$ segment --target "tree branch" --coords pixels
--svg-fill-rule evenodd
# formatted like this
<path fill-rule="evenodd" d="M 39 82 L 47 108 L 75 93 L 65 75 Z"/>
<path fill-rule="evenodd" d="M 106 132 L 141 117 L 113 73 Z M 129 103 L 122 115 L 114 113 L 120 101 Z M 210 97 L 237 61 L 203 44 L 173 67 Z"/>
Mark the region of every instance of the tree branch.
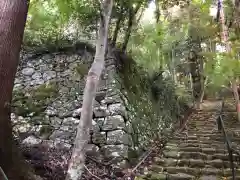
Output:
<path fill-rule="evenodd" d="M 0 172 L 2 175 L 4 179 L 4 180 L 8 180 L 8 179 L 2 168 L 0 166 Z"/>
<path fill-rule="evenodd" d="M 86 165 L 84 165 L 84 167 L 88 172 L 89 174 L 99 180 L 103 180 L 102 179 L 95 175 L 88 169 Z"/>

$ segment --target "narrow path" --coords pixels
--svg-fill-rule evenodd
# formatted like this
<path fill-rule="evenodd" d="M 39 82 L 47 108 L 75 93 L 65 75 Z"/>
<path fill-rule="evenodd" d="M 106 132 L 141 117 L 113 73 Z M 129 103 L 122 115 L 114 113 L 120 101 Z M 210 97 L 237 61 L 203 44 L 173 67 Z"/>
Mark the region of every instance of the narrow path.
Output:
<path fill-rule="evenodd" d="M 228 158 L 228 152 L 224 142 L 222 134 L 217 131 L 216 121 L 217 113 L 215 112 L 199 111 L 191 116 L 187 125 L 187 129 L 181 133 L 172 137 L 165 147 L 162 154 L 154 157 L 146 169 L 145 174 L 137 178 L 140 180 L 172 180 L 230 180 L 232 175 Z M 236 149 L 240 143 L 240 123 L 230 119 L 225 123 L 227 128 L 230 140 L 233 142 L 233 145 Z M 235 160 L 236 172 L 236 180 L 240 180 L 240 167 Z M 234 155 L 234 159 L 236 160 L 237 155 Z"/>

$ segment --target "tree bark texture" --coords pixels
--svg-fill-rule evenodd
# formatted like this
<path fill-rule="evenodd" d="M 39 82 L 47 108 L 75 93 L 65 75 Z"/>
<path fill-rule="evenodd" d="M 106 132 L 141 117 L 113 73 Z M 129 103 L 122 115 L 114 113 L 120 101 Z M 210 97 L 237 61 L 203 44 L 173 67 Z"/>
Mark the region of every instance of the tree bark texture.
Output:
<path fill-rule="evenodd" d="M 159 2 L 160 4 L 159 0 L 155 0 L 155 4 L 156 10 L 155 11 L 156 23 L 159 23 L 160 17 L 161 13 L 160 15 L 160 11 Z"/>
<path fill-rule="evenodd" d="M 142 8 L 140 13 L 136 21 L 136 24 L 139 24 L 142 17 L 144 13 L 145 9 L 146 8 Z"/>
<path fill-rule="evenodd" d="M 193 24 L 194 24 L 193 13 L 194 15 L 194 9 L 191 9 L 189 12 L 189 18 L 190 22 L 189 29 L 188 35 L 189 34 L 189 42 L 190 48 L 189 46 L 190 52 L 189 57 L 188 57 L 190 65 L 190 71 L 192 79 L 193 91 L 193 96 L 194 100 L 195 108 L 199 109 L 200 107 L 200 102 L 202 87 L 201 88 L 202 84 L 201 82 L 202 76 L 201 67 L 201 63 L 203 63 L 203 57 L 199 55 L 199 51 L 200 53 L 202 51 L 201 46 L 201 39 L 197 33 L 197 31 Z"/>
<path fill-rule="evenodd" d="M 25 26 L 28 8 L 28 0 L 1 0 L 0 3 L 0 165 L 9 180 L 24 180 L 30 178 L 25 165 L 26 165 L 20 154 L 20 152 L 16 145 L 14 144 L 14 140 L 12 134 L 12 128 L 10 116 L 11 114 L 11 109 L 10 107 L 15 76 L 19 60 L 19 55 Z"/>
<path fill-rule="evenodd" d="M 113 34 L 112 43 L 113 47 L 115 47 L 117 40 L 118 34 L 121 27 L 121 23 L 123 19 L 124 7 L 122 4 L 121 9 L 118 19 L 117 18 L 115 29 Z"/>
<path fill-rule="evenodd" d="M 240 101 L 239 97 L 238 88 L 236 81 L 237 80 L 233 80 L 232 83 L 232 89 L 236 105 L 236 109 L 237 113 L 238 121 L 240 121 Z"/>
<path fill-rule="evenodd" d="M 136 17 L 135 17 L 142 4 L 140 3 L 142 2 L 139 2 L 136 7 L 135 9 L 132 7 L 129 8 L 128 17 L 129 15 L 128 20 L 128 24 L 126 32 L 124 37 L 124 41 L 122 45 L 122 51 L 126 51 L 128 42 L 129 42 L 129 39 L 131 35 L 132 30 L 134 23 Z"/>
<path fill-rule="evenodd" d="M 200 99 L 202 87 L 201 89 L 201 75 L 199 65 L 199 58 L 197 54 L 199 52 L 194 50 L 190 53 L 189 59 L 190 67 L 190 71 L 192 79 L 193 91 L 193 97 L 195 101 L 196 107 L 197 108 L 199 108 L 200 104 Z"/>
<path fill-rule="evenodd" d="M 204 98 L 205 94 L 205 90 L 208 82 L 208 77 L 206 77 L 205 80 L 203 78 L 204 83 L 203 81 L 202 88 L 200 99 L 200 103 L 203 103 Z"/>
<path fill-rule="evenodd" d="M 225 18 L 223 6 L 223 2 L 222 0 L 218 0 L 218 2 L 220 5 L 220 22 L 222 27 L 221 36 L 222 41 L 224 42 L 226 47 L 226 51 L 229 52 L 231 51 L 231 47 L 229 41 L 228 32 L 228 28 L 225 24 Z M 234 93 L 234 98 L 236 103 L 236 107 L 238 119 L 239 122 L 240 120 L 240 103 L 238 91 L 237 85 L 237 81 L 235 77 L 234 79 L 231 80 L 233 95 Z"/>
<path fill-rule="evenodd" d="M 66 180 L 77 180 L 81 179 L 82 174 L 84 170 L 85 156 L 85 147 L 89 141 L 89 132 L 92 125 L 93 102 L 95 97 L 97 87 L 100 76 L 104 67 L 105 54 L 107 46 L 108 30 L 111 13 L 112 12 L 113 0 L 104 0 L 101 4 L 101 12 L 100 19 L 99 34 L 96 47 L 96 52 L 94 61 L 89 71 L 84 92 L 82 109 L 81 114 L 80 122 L 78 126 L 77 133 L 75 140 L 74 147 L 68 169 Z"/>

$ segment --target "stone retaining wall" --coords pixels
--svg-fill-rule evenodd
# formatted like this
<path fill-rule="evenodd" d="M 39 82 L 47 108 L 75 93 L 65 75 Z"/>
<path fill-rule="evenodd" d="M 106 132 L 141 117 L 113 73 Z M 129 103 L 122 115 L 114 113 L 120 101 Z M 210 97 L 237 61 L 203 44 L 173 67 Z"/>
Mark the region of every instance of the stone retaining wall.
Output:
<path fill-rule="evenodd" d="M 23 143 L 37 144 L 43 142 L 53 143 L 53 145 L 63 145 L 67 148 L 71 148 L 73 144 L 76 133 L 77 126 L 80 120 L 83 92 L 87 71 L 93 61 L 94 53 L 82 49 L 78 49 L 74 52 L 68 53 L 46 53 L 33 58 L 28 54 L 22 57 L 16 77 L 14 89 L 15 92 L 24 92 L 25 96 L 29 91 L 43 85 L 47 86 L 52 83 L 55 83 L 56 95 L 50 102 L 44 110 L 44 115 L 38 116 L 31 113 L 24 117 L 12 112 L 12 118 L 15 132 L 20 136 Z M 131 146 L 131 139 L 128 132 L 128 124 L 126 111 L 120 96 L 120 92 L 116 85 L 116 70 L 113 56 L 108 55 L 103 73 L 102 73 L 96 96 L 94 103 L 94 110 L 92 122 L 93 126 L 91 133 L 91 139 L 89 140 L 88 153 L 96 155 L 99 157 L 113 159 L 122 159 L 127 158 L 128 147 Z M 45 127 L 49 131 L 42 131 Z M 86 76 L 80 76 L 82 72 Z"/>

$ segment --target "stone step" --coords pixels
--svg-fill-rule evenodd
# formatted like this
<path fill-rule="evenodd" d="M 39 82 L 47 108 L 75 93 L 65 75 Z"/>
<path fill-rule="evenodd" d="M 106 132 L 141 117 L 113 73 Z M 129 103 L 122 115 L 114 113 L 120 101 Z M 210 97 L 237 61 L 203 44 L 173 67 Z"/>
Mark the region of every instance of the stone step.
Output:
<path fill-rule="evenodd" d="M 197 140 L 198 138 L 198 137 L 194 135 L 190 135 L 186 136 L 186 134 L 181 134 L 177 136 L 174 136 L 170 139 L 177 140 L 184 140 L 182 139 L 186 140 L 185 139 L 193 140 Z"/>
<path fill-rule="evenodd" d="M 203 144 L 197 143 L 192 143 L 182 142 L 179 144 L 178 144 L 175 142 L 170 142 L 166 145 L 168 146 L 172 146 L 181 147 L 179 148 L 184 147 L 193 147 L 208 148 L 212 148 L 210 147 L 215 148 L 222 149 L 226 149 L 226 145 L 223 143 L 207 144 L 201 143 Z"/>
<path fill-rule="evenodd" d="M 216 122 L 211 122 L 213 121 L 209 122 L 203 122 L 197 121 L 199 122 L 190 122 L 186 125 L 189 127 L 196 127 L 203 126 L 208 127 L 214 125 L 216 125 Z"/>
<path fill-rule="evenodd" d="M 225 169 L 223 171 L 224 176 L 231 176 L 232 174 L 232 170 L 229 168 Z M 239 166 L 236 170 L 235 168 L 235 174 L 236 176 L 240 176 L 240 171 Z"/>
<path fill-rule="evenodd" d="M 225 161 L 228 161 L 229 159 L 229 155 L 227 154 L 217 153 L 211 156 L 212 160 L 217 159 L 221 159 Z M 239 155 L 233 154 L 233 160 L 236 161 L 237 161 L 239 157 L 237 156 Z"/>
<path fill-rule="evenodd" d="M 165 167 L 154 165 L 153 165 L 149 167 L 149 171 L 150 170 L 157 173 L 162 173 L 167 172 L 169 174 L 175 174 L 182 173 L 190 175 L 196 177 L 198 177 L 202 175 L 216 175 L 223 176 L 224 174 L 224 170 L 222 169 L 211 167 L 205 167 L 201 169 L 199 168 L 181 167 L 172 166 Z M 228 171 L 225 172 L 229 173 Z"/>
<path fill-rule="evenodd" d="M 201 131 L 203 128 L 208 131 L 210 132 L 216 129 L 217 131 L 217 126 L 215 125 L 210 126 L 208 125 L 203 125 L 205 126 L 201 126 L 191 127 L 187 126 L 187 130 L 191 132 L 201 132 Z"/>
<path fill-rule="evenodd" d="M 217 176 L 213 175 L 204 175 L 200 176 L 197 180 L 222 180 L 222 177 Z"/>
<path fill-rule="evenodd" d="M 203 150 L 199 147 L 182 147 L 172 146 L 166 145 L 164 148 L 164 150 L 169 150 L 167 151 L 174 150 L 180 151 L 191 152 L 200 152 Z"/>
<path fill-rule="evenodd" d="M 184 138 L 173 139 L 169 140 L 169 142 L 179 144 L 183 142 L 186 143 L 186 142 L 189 143 L 195 143 L 212 144 L 216 143 L 219 144 L 223 144 L 225 143 L 225 139 L 223 138 L 215 138 L 217 139 L 206 137 L 200 137 L 196 139 L 189 139 L 186 137 Z M 234 142 L 236 143 L 240 142 L 238 139 L 234 139 L 236 140 L 229 138 L 230 142 Z"/>
<path fill-rule="evenodd" d="M 223 159 L 205 160 L 205 161 L 201 159 L 179 159 L 167 158 L 163 158 L 155 157 L 153 161 L 154 161 L 155 164 L 166 167 L 171 166 L 185 167 L 196 168 L 212 167 L 219 168 L 231 168 L 230 163 L 227 159 L 227 161 L 221 160 Z M 237 162 L 234 162 L 235 167 L 239 166 L 238 165 Z"/>
<path fill-rule="evenodd" d="M 171 151 L 169 150 L 177 151 L 194 152 L 202 152 L 208 154 L 217 153 L 228 154 L 227 146 L 224 144 L 217 144 L 215 145 L 213 144 L 209 146 L 209 144 L 182 144 L 178 145 L 174 144 L 167 144 L 164 148 L 164 150 Z M 237 148 L 233 146 L 236 150 L 237 150 Z"/>
<path fill-rule="evenodd" d="M 193 143 L 184 143 L 178 144 L 169 142 L 169 144 L 168 142 L 166 146 L 170 146 L 183 147 L 200 147 L 199 144 Z"/>
<path fill-rule="evenodd" d="M 189 124 L 187 125 L 188 129 L 195 129 L 195 128 L 199 129 L 204 127 L 208 129 L 204 129 L 206 130 L 216 126 L 218 124 L 214 123 L 195 123 L 193 124 Z"/>
<path fill-rule="evenodd" d="M 226 145 L 222 143 L 209 144 L 205 144 L 203 143 L 198 145 L 202 148 L 207 148 L 211 147 L 215 148 L 224 149 L 226 148 Z"/>
<path fill-rule="evenodd" d="M 194 119 L 193 121 L 189 121 L 189 123 L 197 123 L 195 122 L 199 123 L 203 123 L 212 122 L 216 122 L 216 118 L 210 118 L 208 119 L 203 119 L 205 120 L 199 119 Z"/>
<path fill-rule="evenodd" d="M 163 172 L 170 174 L 175 174 L 182 173 L 190 175 L 197 177 L 204 175 L 209 175 L 226 176 L 231 176 L 232 174 L 232 170 L 229 168 L 224 169 L 222 168 L 217 168 L 209 166 L 209 167 L 198 168 L 186 167 L 171 166 L 165 167 L 157 165 L 151 165 L 149 168 L 149 170 L 157 173 L 165 173 Z M 240 176 L 240 169 L 236 169 L 235 172 L 236 176 Z"/>
<path fill-rule="evenodd" d="M 156 172 L 148 171 L 150 172 L 146 175 L 141 176 L 136 178 L 136 180 L 226 180 L 232 180 L 232 176 L 231 175 L 227 176 L 223 174 L 225 173 L 220 173 L 216 174 L 216 169 L 199 171 L 194 169 L 188 169 L 183 170 L 183 169 L 179 169 L 176 171 L 172 168 L 168 168 L 169 172 Z M 235 180 L 240 180 L 240 176 L 238 173 L 235 178 Z M 192 173 L 191 171 L 198 173 L 200 173 L 197 175 Z M 178 172 L 179 170 L 181 171 L 179 172 Z M 181 173 L 184 172 L 186 173 Z M 171 172 L 173 173 L 170 173 Z"/>
<path fill-rule="evenodd" d="M 174 142 L 170 142 L 166 145 L 169 146 L 173 146 L 171 145 L 178 147 L 192 147 L 209 148 L 223 149 L 227 149 L 226 143 L 225 145 L 224 143 L 220 141 L 221 142 L 216 142 L 211 144 L 210 142 L 202 142 L 194 143 L 190 143 L 186 141 L 182 141 L 181 143 Z M 238 143 L 232 142 L 232 147 L 237 150 L 239 149 L 240 151 L 240 144 Z"/>
<path fill-rule="evenodd" d="M 176 151 L 163 151 L 163 156 L 166 158 L 168 158 L 181 159 L 179 158 L 183 159 L 187 158 L 186 159 L 190 158 L 195 159 L 201 159 L 206 160 L 208 159 L 208 155 L 204 153 L 200 152 L 192 152 Z"/>
<path fill-rule="evenodd" d="M 194 152 L 196 151 L 190 152 L 175 150 L 164 150 L 163 153 L 163 157 L 167 158 L 182 159 L 194 159 L 211 160 L 220 159 L 226 161 L 230 160 L 229 159 L 229 157 L 228 153 L 214 153 L 212 148 L 203 148 L 201 152 Z M 233 156 L 233 160 L 236 161 L 240 158 L 237 154 L 234 153 Z"/>
<path fill-rule="evenodd" d="M 197 144 L 210 144 L 208 145 L 215 144 L 224 144 L 224 141 L 208 140 L 210 139 L 206 140 L 208 139 L 202 140 L 192 140 L 190 139 L 180 140 L 171 139 L 170 138 L 169 143 L 180 144 L 184 143 Z"/>
<path fill-rule="evenodd" d="M 189 131 L 191 130 L 187 131 L 191 134 L 201 135 L 206 134 L 206 135 L 215 133 L 219 133 L 220 134 L 217 130 L 217 126 L 216 128 L 214 128 L 210 130 L 205 130 L 201 129 L 200 131 Z"/>
<path fill-rule="evenodd" d="M 195 131 L 196 130 L 200 131 L 201 130 L 204 128 L 205 131 L 212 131 L 213 129 L 217 129 L 217 125 L 215 124 L 196 124 L 194 125 L 187 125 L 187 129 L 190 131 Z"/>
<path fill-rule="evenodd" d="M 189 123 L 187 124 L 192 125 L 196 125 L 196 124 L 200 125 L 205 124 L 203 125 L 210 124 L 216 124 L 216 120 L 212 120 L 204 121 L 200 120 L 197 120 L 193 121 L 189 121 Z"/>
<path fill-rule="evenodd" d="M 175 174 L 168 174 L 167 176 L 167 180 L 191 180 L 195 179 L 195 176 L 183 173 L 179 173 Z"/>
<path fill-rule="evenodd" d="M 228 154 L 228 150 L 227 149 L 213 148 L 215 147 L 205 148 L 204 147 L 202 148 L 198 146 L 194 147 L 189 146 L 191 147 L 186 146 L 188 147 L 181 147 L 180 145 L 180 147 L 168 145 L 167 144 L 164 148 L 164 150 L 169 151 L 174 150 L 172 151 L 177 151 L 192 152 L 201 152 L 207 154 L 212 154 L 217 153 Z"/>
<path fill-rule="evenodd" d="M 176 139 L 170 139 L 169 142 L 172 143 L 179 144 L 183 142 L 188 143 L 192 143 L 190 144 L 194 143 L 198 144 L 199 142 L 199 140 L 185 139 L 180 140 Z"/>
<path fill-rule="evenodd" d="M 193 180 L 196 178 L 193 176 L 188 174 L 182 173 L 173 174 L 163 173 L 150 172 L 149 174 L 139 177 L 136 178 L 136 180 Z"/>
<path fill-rule="evenodd" d="M 186 136 L 184 133 L 182 136 L 175 136 L 170 139 L 172 140 L 185 141 L 187 139 L 193 141 L 197 140 L 202 141 L 207 140 L 220 141 L 224 142 L 225 140 L 225 139 L 222 134 L 218 135 L 220 134 L 214 134 L 207 136 L 191 135 Z M 232 136 L 229 135 L 228 137 L 231 142 L 240 142 L 240 137 Z"/>
<path fill-rule="evenodd" d="M 233 180 L 232 176 L 228 176 L 227 175 L 226 180 Z M 236 176 L 235 179 L 236 180 L 240 180 L 240 176 Z"/>

